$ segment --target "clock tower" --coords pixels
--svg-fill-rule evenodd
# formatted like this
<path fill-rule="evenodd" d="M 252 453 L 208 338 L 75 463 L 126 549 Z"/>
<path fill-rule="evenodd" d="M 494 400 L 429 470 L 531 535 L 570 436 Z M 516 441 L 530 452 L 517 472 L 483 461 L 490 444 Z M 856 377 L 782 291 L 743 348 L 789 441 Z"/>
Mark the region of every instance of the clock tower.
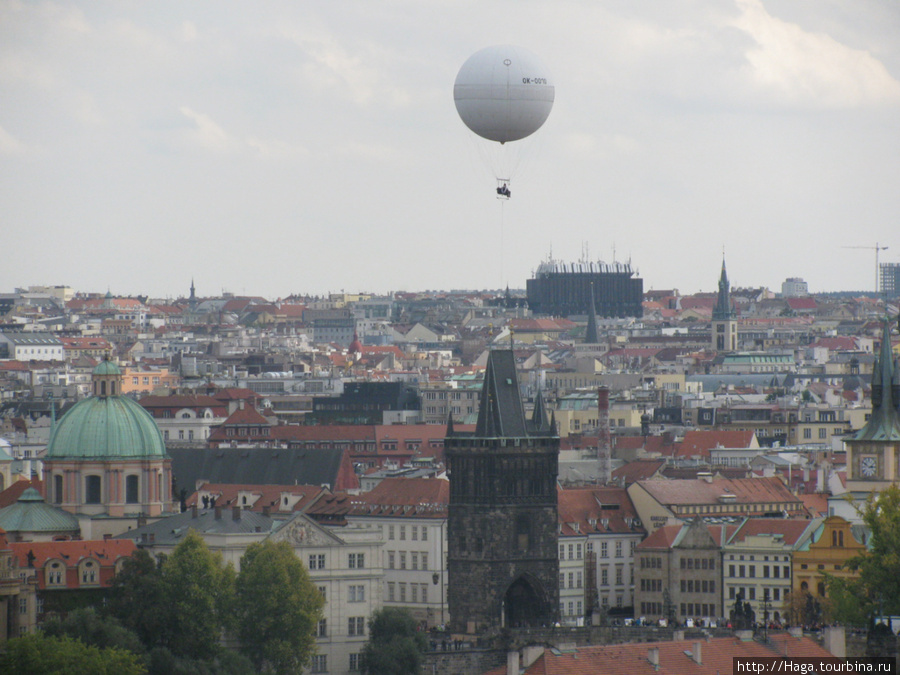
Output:
<path fill-rule="evenodd" d="M 897 407 L 900 402 L 900 372 L 894 359 L 891 342 L 891 323 L 885 319 L 878 359 L 873 370 L 871 390 L 873 408 L 871 416 L 864 427 L 846 438 L 847 454 L 847 490 L 864 499 L 867 494 L 873 491 L 879 491 L 890 484 L 900 482 L 900 414 Z"/>
<path fill-rule="evenodd" d="M 725 262 L 723 258 L 718 289 L 717 302 L 712 314 L 711 331 L 711 348 L 718 352 L 733 352 L 737 350 L 737 319 L 730 300 L 730 286 L 726 271 Z"/>

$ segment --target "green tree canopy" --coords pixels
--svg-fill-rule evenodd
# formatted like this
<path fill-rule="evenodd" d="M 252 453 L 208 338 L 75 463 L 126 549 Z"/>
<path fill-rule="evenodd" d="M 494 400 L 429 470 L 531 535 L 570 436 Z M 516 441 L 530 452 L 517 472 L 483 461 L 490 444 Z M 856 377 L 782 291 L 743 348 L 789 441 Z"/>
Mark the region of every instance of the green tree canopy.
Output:
<path fill-rule="evenodd" d="M 420 675 L 422 660 L 427 644 L 426 636 L 417 629 L 417 622 L 408 610 L 399 608 L 385 608 L 374 613 L 369 623 L 370 635 L 363 652 L 363 666 L 368 675 Z"/>
<path fill-rule="evenodd" d="M 147 672 L 140 657 L 132 653 L 115 647 L 103 648 L 87 645 L 78 640 L 68 637 L 57 637 L 47 636 L 41 633 L 37 633 L 13 639 L 7 643 L 6 650 L 0 657 L 0 672 L 21 675 L 80 675 L 86 673 L 94 675 L 143 675 Z"/>
<path fill-rule="evenodd" d="M 42 623 L 42 632 L 48 637 L 70 637 L 89 645 L 101 648 L 115 647 L 141 656 L 145 655 L 145 648 L 137 634 L 125 627 L 113 616 L 100 614 L 94 607 L 75 609 L 63 618 L 53 617 Z"/>
<path fill-rule="evenodd" d="M 870 617 L 877 613 L 894 616 L 900 615 L 900 516 L 900 487 L 893 483 L 878 494 L 872 493 L 860 511 L 864 523 L 868 532 L 867 551 L 850 559 L 846 566 L 859 574 L 856 578 L 844 579 L 828 577 L 828 593 L 834 600 L 834 618 L 845 623 L 858 623 L 861 616 Z"/>
<path fill-rule="evenodd" d="M 259 670 L 266 667 L 278 675 L 290 675 L 301 672 L 315 650 L 316 627 L 322 615 L 324 600 L 312 582 L 306 568 L 297 557 L 288 543 L 267 540 L 249 546 L 241 560 L 241 570 L 236 579 L 235 610 L 238 636 L 242 650 Z"/>
<path fill-rule="evenodd" d="M 165 598 L 168 602 L 171 612 L 167 645 L 176 656 L 186 656 L 194 658 L 210 658 L 216 654 L 224 627 L 228 624 L 234 588 L 234 569 L 223 564 L 221 554 L 211 552 L 200 535 L 191 530 L 177 546 L 161 569 Z"/>
<path fill-rule="evenodd" d="M 144 645 L 165 644 L 170 630 L 171 608 L 162 576 L 162 568 L 166 560 L 165 556 L 154 557 L 143 549 L 138 549 L 130 558 L 125 560 L 121 570 L 114 578 L 106 607 L 106 612 L 117 619 L 122 625 L 135 633 Z"/>

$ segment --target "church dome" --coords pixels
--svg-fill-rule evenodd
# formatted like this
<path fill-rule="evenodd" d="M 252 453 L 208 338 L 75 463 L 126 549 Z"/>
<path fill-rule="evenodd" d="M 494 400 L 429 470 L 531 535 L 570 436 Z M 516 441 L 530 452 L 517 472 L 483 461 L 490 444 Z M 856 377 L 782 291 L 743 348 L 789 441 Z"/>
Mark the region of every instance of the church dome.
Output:
<path fill-rule="evenodd" d="M 119 395 L 121 375 L 118 367 L 112 361 L 104 360 L 93 371 L 94 395 L 75 404 L 61 419 L 54 428 L 44 460 L 65 459 L 88 460 L 167 458 L 163 437 L 151 415 L 137 402 L 126 396 Z"/>
<path fill-rule="evenodd" d="M 122 396 L 93 396 L 79 402 L 68 411 L 58 423 L 51 437 L 45 459 L 77 459 L 86 460 L 166 458 L 167 454 L 162 436 L 154 420 L 146 410 L 131 398 Z"/>

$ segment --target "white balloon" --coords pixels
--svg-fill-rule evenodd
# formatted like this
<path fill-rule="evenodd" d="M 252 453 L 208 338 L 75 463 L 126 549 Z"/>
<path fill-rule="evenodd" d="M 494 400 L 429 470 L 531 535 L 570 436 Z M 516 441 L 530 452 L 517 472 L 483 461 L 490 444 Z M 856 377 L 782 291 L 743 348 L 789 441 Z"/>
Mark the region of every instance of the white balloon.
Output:
<path fill-rule="evenodd" d="M 548 70 L 532 52 L 520 47 L 503 45 L 485 48 L 475 53 L 462 65 L 454 84 L 454 100 L 461 119 L 471 131 L 488 140 L 504 143 L 525 138 L 538 130 L 549 116 L 555 96 L 555 88 Z"/>

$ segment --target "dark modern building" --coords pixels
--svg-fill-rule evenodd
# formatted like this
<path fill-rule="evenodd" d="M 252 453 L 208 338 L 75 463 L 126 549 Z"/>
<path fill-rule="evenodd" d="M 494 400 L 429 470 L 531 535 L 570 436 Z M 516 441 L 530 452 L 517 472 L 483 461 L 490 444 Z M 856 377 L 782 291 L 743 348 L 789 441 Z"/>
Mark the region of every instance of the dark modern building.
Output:
<path fill-rule="evenodd" d="M 596 314 L 601 317 L 642 317 L 643 281 L 636 276 L 629 263 L 607 263 L 597 262 L 563 263 L 555 261 L 545 261 L 539 266 L 532 279 L 526 281 L 527 300 L 530 309 L 536 314 L 559 316 L 584 315 L 589 313 L 592 302 L 592 286 Z"/>
<path fill-rule="evenodd" d="M 485 629 L 550 625 L 558 620 L 559 586 L 557 485 L 559 442 L 554 421 L 548 421 L 542 397 L 538 397 L 531 420 L 526 418 L 519 391 L 513 352 L 505 349 L 492 351 L 488 358 L 475 432 L 455 432 L 450 418 L 445 441 L 445 457 L 450 474 L 450 495 L 448 515 L 448 602 L 453 630 L 470 632 Z"/>
<path fill-rule="evenodd" d="M 880 263 L 880 292 L 887 298 L 892 298 L 900 296 L 900 263 Z"/>
<path fill-rule="evenodd" d="M 387 411 L 420 411 L 420 396 L 417 388 L 401 382 L 354 382 L 345 384 L 343 393 L 337 397 L 317 396 L 312 399 L 312 413 L 307 419 L 307 423 L 316 424 L 384 424 L 383 413 Z"/>

